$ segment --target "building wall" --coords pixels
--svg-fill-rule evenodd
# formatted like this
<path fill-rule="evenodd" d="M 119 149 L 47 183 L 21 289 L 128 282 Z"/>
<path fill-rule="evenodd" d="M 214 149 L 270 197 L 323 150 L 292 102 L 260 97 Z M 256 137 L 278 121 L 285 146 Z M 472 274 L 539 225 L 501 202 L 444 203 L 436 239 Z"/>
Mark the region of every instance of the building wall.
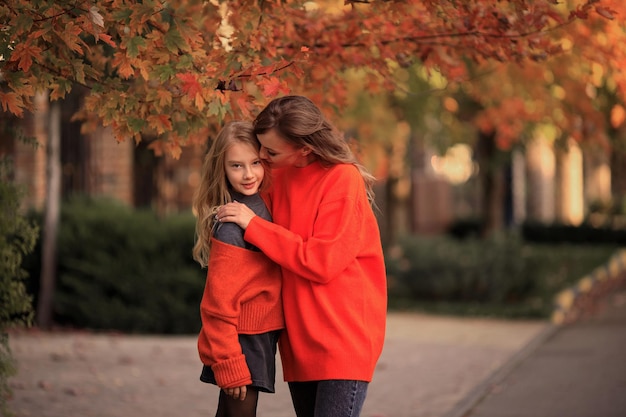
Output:
<path fill-rule="evenodd" d="M 91 166 L 89 170 L 91 178 L 89 182 L 90 195 L 111 197 L 130 205 L 134 202 L 133 195 L 134 191 L 133 182 L 133 160 L 135 143 L 131 140 L 117 142 L 110 128 L 101 127 L 84 139 L 90 141 L 90 161 L 86 162 Z"/>
<path fill-rule="evenodd" d="M 8 140 L 13 140 L 13 153 L 15 168 L 15 174 L 14 181 L 25 188 L 25 197 L 22 201 L 23 207 L 28 208 L 42 209 L 44 205 L 46 196 L 46 151 L 49 126 L 48 113 L 48 95 L 40 93 L 36 95 L 35 100 L 36 111 L 26 115 L 23 119 L 13 118 L 16 128 L 24 130 L 25 142 L 14 136 Z"/>
<path fill-rule="evenodd" d="M 68 128 L 73 111 L 71 107 L 76 105 L 75 100 L 68 100 L 62 103 L 64 107 L 62 119 L 62 139 L 64 151 L 62 158 L 63 195 L 84 194 L 113 198 L 131 206 L 150 206 L 162 215 L 191 209 L 193 195 L 200 181 L 200 171 L 206 146 L 186 147 L 178 160 L 168 155 L 157 157 L 145 146 L 137 147 L 133 140 L 117 141 L 109 127 L 101 127 L 88 134 L 80 134 L 80 127 Z M 36 110 L 20 119 L 2 113 L 2 123 L 15 123 L 15 127 L 22 130 L 24 136 L 31 139 L 25 142 L 18 140 L 14 129 L 5 129 L 8 133 L 2 133 L 0 153 L 10 153 L 15 163 L 14 181 L 24 187 L 25 196 L 22 202 L 24 208 L 41 210 L 45 207 L 46 193 L 46 153 L 50 124 L 49 104 L 47 95 L 37 95 L 36 100 Z M 139 152 L 150 153 L 147 164 L 138 164 Z M 141 190 L 143 201 L 136 197 Z M 138 186 L 145 189 L 137 190 Z"/>

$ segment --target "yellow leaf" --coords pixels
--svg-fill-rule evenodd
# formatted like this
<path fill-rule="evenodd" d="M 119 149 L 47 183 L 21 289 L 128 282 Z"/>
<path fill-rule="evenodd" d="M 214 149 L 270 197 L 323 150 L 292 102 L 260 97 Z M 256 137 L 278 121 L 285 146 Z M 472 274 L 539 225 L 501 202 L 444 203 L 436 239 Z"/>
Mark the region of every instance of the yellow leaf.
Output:
<path fill-rule="evenodd" d="M 166 90 L 161 89 L 157 90 L 157 95 L 159 99 L 159 106 L 164 107 L 172 104 L 172 94 L 167 90 Z"/>
<path fill-rule="evenodd" d="M 149 125 L 156 130 L 158 134 L 162 134 L 172 129 L 171 121 L 168 115 L 161 114 L 157 115 L 152 115 L 147 118 Z"/>
<path fill-rule="evenodd" d="M 205 105 L 205 101 L 200 92 L 197 92 L 195 96 L 195 105 L 199 110 L 203 110 Z"/>

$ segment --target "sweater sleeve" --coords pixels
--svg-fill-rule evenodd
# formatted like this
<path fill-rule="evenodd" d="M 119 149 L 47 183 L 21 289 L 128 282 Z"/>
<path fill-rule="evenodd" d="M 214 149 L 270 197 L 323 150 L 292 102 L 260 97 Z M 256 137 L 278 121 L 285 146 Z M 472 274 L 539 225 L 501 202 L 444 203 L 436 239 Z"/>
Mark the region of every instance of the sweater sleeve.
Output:
<path fill-rule="evenodd" d="M 201 313 L 202 328 L 198 339 L 198 348 L 201 361 L 212 368 L 218 385 L 222 388 L 229 388 L 252 384 L 251 376 L 238 339 L 237 327 L 241 310 L 241 299 L 246 288 L 249 275 L 234 272 L 232 266 L 236 264 L 229 251 L 234 250 L 244 250 L 223 243 L 214 239 L 210 256 L 205 287 L 200 307 Z"/>
<path fill-rule="evenodd" d="M 364 226 L 364 203 L 369 208 L 364 185 L 359 173 L 355 175 L 342 175 L 329 181 L 333 186 L 323 193 L 323 198 L 319 205 L 310 236 L 303 237 L 277 224 L 266 221 L 257 216 L 252 219 L 245 232 L 245 239 L 259 248 L 271 259 L 285 268 L 309 280 L 320 283 L 327 283 L 341 273 L 354 261 L 370 234 L 374 231 Z"/>

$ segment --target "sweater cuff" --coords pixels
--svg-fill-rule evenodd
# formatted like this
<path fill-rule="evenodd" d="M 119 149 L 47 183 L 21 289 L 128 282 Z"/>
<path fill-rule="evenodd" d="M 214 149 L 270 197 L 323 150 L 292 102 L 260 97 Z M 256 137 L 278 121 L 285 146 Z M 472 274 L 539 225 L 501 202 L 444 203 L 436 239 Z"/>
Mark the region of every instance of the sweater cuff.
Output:
<path fill-rule="evenodd" d="M 233 388 L 251 384 L 252 382 L 251 375 L 245 359 L 245 355 L 241 354 L 240 356 L 213 364 L 211 367 L 214 373 L 217 384 L 220 388 Z"/>

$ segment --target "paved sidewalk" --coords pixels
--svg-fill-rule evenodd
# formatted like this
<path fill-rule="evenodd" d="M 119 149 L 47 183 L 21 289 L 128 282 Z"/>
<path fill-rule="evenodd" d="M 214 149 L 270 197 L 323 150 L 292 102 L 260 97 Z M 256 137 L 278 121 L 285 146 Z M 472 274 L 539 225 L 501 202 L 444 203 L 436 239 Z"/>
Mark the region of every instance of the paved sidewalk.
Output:
<path fill-rule="evenodd" d="M 464 408 L 457 408 L 449 417 L 626 417 L 626 291 L 621 291 L 607 296 L 597 314 L 568 325 L 554 328 L 549 337 L 533 349 L 527 350 L 527 355 L 514 366 L 499 372 L 499 377 L 482 386 L 475 390 L 473 403 L 466 403 Z"/>
<path fill-rule="evenodd" d="M 17 417 L 208 417 L 214 415 L 218 390 L 214 387 L 198 381 L 200 368 L 194 336 L 171 337 L 78 333 L 47 333 L 31 331 L 10 334 L 10 344 L 18 361 L 19 373 L 9 381 L 14 394 L 9 404 Z M 428 315 L 391 313 L 388 317 L 388 329 L 384 351 L 369 390 L 362 417 L 440 417 L 457 409 L 492 374 L 506 365 L 528 345 L 541 338 L 550 325 L 548 321 L 512 321 L 445 317 Z M 282 382 L 282 373 L 279 368 L 276 394 L 260 395 L 258 417 L 294 417 L 286 384 Z"/>

